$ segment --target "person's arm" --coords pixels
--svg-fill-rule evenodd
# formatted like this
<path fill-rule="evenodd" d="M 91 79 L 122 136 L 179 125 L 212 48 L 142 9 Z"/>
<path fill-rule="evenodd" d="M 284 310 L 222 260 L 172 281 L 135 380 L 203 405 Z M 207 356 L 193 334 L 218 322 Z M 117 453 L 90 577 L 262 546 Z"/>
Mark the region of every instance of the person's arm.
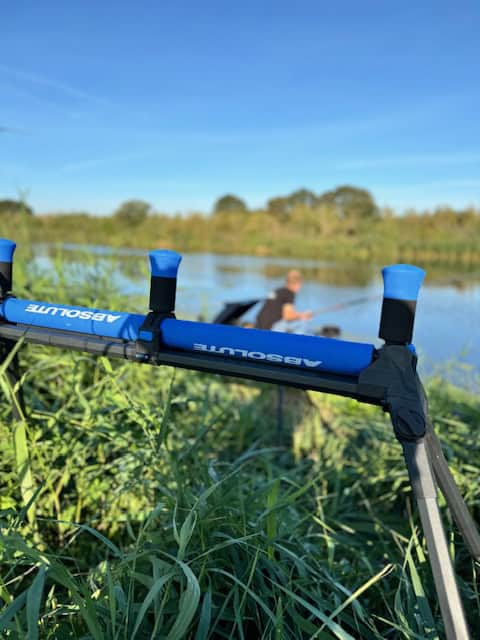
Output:
<path fill-rule="evenodd" d="M 300 312 L 296 310 L 293 304 L 287 303 L 282 306 L 282 320 L 289 322 L 299 320 L 308 320 L 312 318 L 312 312 L 308 311 Z"/>

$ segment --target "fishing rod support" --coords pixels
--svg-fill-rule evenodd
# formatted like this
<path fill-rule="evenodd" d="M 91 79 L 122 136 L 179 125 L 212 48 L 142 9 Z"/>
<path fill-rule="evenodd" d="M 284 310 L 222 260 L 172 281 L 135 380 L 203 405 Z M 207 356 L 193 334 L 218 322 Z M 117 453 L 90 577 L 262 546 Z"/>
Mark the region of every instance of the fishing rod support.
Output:
<path fill-rule="evenodd" d="M 407 265 L 397 265 L 383 269 L 385 287 L 380 328 L 380 335 L 387 343 L 377 352 L 374 362 L 359 374 L 359 389 L 369 390 L 384 384 L 383 409 L 389 413 L 396 438 L 401 444 L 410 482 L 416 502 L 429 554 L 429 559 L 445 629 L 447 640 L 468 640 L 470 636 L 438 504 L 437 483 L 438 477 L 448 505 L 473 557 L 478 557 L 480 542 L 478 531 L 458 491 L 444 459 L 440 444 L 430 423 L 427 398 L 417 372 L 417 356 L 411 343 L 418 293 L 425 274 L 421 269 Z"/>
<path fill-rule="evenodd" d="M 440 444 L 430 424 L 426 395 L 417 372 L 417 356 L 410 346 L 389 341 L 376 353 L 375 361 L 359 374 L 358 390 L 365 394 L 384 386 L 383 409 L 389 413 L 394 433 L 402 448 L 411 486 L 416 502 L 429 555 L 429 559 L 445 629 L 447 640 L 468 640 L 470 636 L 442 521 L 437 498 L 437 477 L 440 477 L 441 486 L 448 505 L 473 557 L 478 557 L 480 542 L 478 531 L 466 507 L 446 466 Z M 418 292 L 423 275 L 416 274 L 415 286 L 400 292 L 399 302 L 411 301 Z M 412 335 L 415 306 L 411 315 L 405 314 L 399 318 L 405 321 L 403 339 L 410 343 Z M 386 331 L 382 337 L 394 335 L 398 340 L 399 332 Z M 396 291 L 387 290 L 390 295 Z"/>
<path fill-rule="evenodd" d="M 16 247 L 16 243 L 6 239 L 0 239 L 0 300 L 7 297 L 7 295 L 11 293 L 12 289 L 13 257 Z"/>
<path fill-rule="evenodd" d="M 159 350 L 162 342 L 161 325 L 165 318 L 175 318 L 176 294 L 178 271 L 182 257 L 177 252 L 169 250 L 156 250 L 149 253 L 150 268 L 151 272 L 149 302 L 149 312 L 139 330 L 137 343 L 138 349 L 138 356 L 140 360 Z"/>
<path fill-rule="evenodd" d="M 416 308 L 416 303 L 421 285 L 426 273 L 421 269 L 415 266 L 403 264 L 397 264 L 381 269 L 384 283 L 384 294 L 381 315 L 379 337 L 383 339 L 388 343 L 401 344 L 410 344 L 412 339 Z"/>
<path fill-rule="evenodd" d="M 174 251 L 168 250 L 156 250 L 149 253 L 149 257 L 151 270 L 150 291 L 149 306 L 150 311 L 166 314 L 173 314 L 175 309 L 177 280 L 179 266 L 182 259 L 181 255 Z"/>
<path fill-rule="evenodd" d="M 395 434 L 399 441 L 415 441 L 425 436 L 427 421 L 427 409 L 416 369 L 417 363 L 417 358 L 413 351 L 405 346 L 392 344 L 388 344 L 377 351 L 375 361 L 359 374 L 358 390 L 366 396 L 371 395 L 373 390 L 384 389 L 383 407 L 390 415 Z"/>

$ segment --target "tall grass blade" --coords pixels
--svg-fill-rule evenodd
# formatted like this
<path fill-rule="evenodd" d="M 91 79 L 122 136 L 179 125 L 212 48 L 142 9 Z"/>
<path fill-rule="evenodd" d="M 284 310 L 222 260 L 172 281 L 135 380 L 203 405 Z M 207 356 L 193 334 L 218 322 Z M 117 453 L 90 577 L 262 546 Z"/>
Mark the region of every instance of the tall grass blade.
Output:
<path fill-rule="evenodd" d="M 4 632 L 8 631 L 10 623 L 12 620 L 21 610 L 25 605 L 27 598 L 28 592 L 28 588 L 18 596 L 5 608 L 3 612 L 0 616 L 0 632 Z"/>
<path fill-rule="evenodd" d="M 134 626 L 130 640 L 134 640 L 139 630 L 145 615 L 157 596 L 168 582 L 174 577 L 175 573 L 174 571 L 170 571 L 170 572 L 158 579 L 152 586 L 144 600 L 139 610 Z"/>
<path fill-rule="evenodd" d="M 209 630 L 211 622 L 212 612 L 212 592 L 210 587 L 208 589 L 204 596 L 200 613 L 199 620 L 194 640 L 207 640 L 209 634 Z"/>
<path fill-rule="evenodd" d="M 41 566 L 32 584 L 28 590 L 26 606 L 27 622 L 27 627 L 28 631 L 27 640 L 38 640 L 39 636 L 39 616 L 46 575 L 46 568 Z"/>
<path fill-rule="evenodd" d="M 186 564 L 180 561 L 177 561 L 186 578 L 187 584 L 185 591 L 183 591 L 180 597 L 179 608 L 178 614 L 174 624 L 167 637 L 167 640 L 181 640 L 187 631 L 192 621 L 199 604 L 200 598 L 200 587 L 197 578 Z"/>

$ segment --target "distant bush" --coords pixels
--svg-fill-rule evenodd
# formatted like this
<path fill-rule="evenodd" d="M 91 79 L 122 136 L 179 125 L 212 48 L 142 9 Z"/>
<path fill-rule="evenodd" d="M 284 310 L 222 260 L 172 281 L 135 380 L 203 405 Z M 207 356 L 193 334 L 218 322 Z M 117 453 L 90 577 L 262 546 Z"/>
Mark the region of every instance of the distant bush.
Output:
<path fill-rule="evenodd" d="M 340 220 L 345 220 L 355 223 L 365 220 L 371 220 L 379 217 L 380 213 L 373 197 L 369 191 L 350 185 L 343 185 L 318 195 L 310 190 L 302 188 L 284 196 L 277 196 L 267 201 L 266 210 L 283 221 L 288 221 L 299 208 L 321 211 L 326 207 L 334 211 L 336 216 Z"/>
<path fill-rule="evenodd" d="M 277 196 L 267 201 L 267 211 L 285 220 L 294 210 L 300 206 L 311 209 L 316 207 L 319 202 L 319 197 L 317 196 L 312 191 L 302 188 L 293 192 L 287 196 Z"/>
<path fill-rule="evenodd" d="M 353 221 L 360 221 L 379 217 L 379 210 L 372 196 L 369 191 L 348 185 L 338 186 L 335 190 L 324 192 L 319 198 L 320 203 L 334 206 L 338 217 L 342 219 L 349 219 Z"/>
<path fill-rule="evenodd" d="M 9 214 L 25 214 L 31 216 L 33 215 L 33 209 L 21 201 L 13 200 L 9 199 L 0 200 L 0 215 Z"/>
<path fill-rule="evenodd" d="M 144 201 L 136 199 L 132 199 L 122 203 L 114 213 L 115 218 L 124 223 L 132 225 L 137 225 L 144 221 L 152 212 L 152 206 L 148 203 Z"/>
<path fill-rule="evenodd" d="M 245 202 L 240 198 L 232 194 L 227 194 L 219 198 L 218 198 L 214 205 L 213 212 L 216 213 L 222 213 L 236 211 L 242 212 L 247 210 L 247 206 Z"/>

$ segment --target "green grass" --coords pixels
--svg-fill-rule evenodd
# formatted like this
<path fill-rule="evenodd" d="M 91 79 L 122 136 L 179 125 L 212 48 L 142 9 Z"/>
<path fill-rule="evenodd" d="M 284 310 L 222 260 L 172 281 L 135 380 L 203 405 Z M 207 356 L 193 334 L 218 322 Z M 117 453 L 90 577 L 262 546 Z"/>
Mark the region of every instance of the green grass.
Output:
<path fill-rule="evenodd" d="M 0 460 L 0 636 L 7 638 L 142 640 L 149 638 L 334 639 L 443 638 L 442 625 L 428 562 L 399 446 L 383 413 L 348 400 L 287 391 L 288 412 L 282 446 L 275 446 L 275 395 L 271 388 L 166 368 L 154 368 L 39 347 L 22 348 L 22 386 L 29 410 L 26 420 L 13 425 L 5 376 L 1 372 L 0 437 L 3 445 Z M 474 516 L 479 522 L 480 404 L 476 398 L 437 379 L 429 384 L 432 413 L 456 479 Z M 127 301 L 106 286 L 108 274 L 93 287 L 84 281 L 72 288 L 58 264 L 58 282 L 52 286 L 52 274 L 16 272 L 17 294 L 125 309 Z M 471 629 L 478 627 L 480 604 L 476 570 L 442 503 L 442 509 Z"/>

